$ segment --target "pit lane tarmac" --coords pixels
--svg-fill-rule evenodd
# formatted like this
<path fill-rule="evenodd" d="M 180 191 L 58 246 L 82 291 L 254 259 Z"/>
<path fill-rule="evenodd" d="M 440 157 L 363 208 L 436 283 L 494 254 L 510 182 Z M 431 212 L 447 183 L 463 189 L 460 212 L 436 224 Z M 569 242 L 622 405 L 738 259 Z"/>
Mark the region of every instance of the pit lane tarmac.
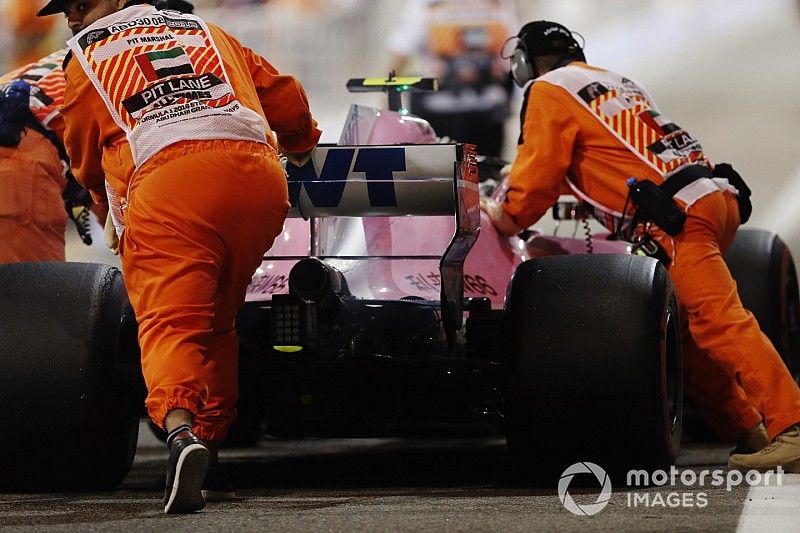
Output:
<path fill-rule="evenodd" d="M 565 509 L 555 489 L 522 488 L 515 481 L 502 439 L 425 440 L 359 439 L 262 440 L 256 448 L 221 451 L 239 495 L 236 501 L 211 504 L 203 512 L 185 516 L 166 516 L 160 511 L 167 451 L 143 423 L 134 467 L 117 491 L 101 493 L 0 494 L 0 531 L 149 531 L 160 529 L 179 531 L 615 531 L 624 530 L 649 531 L 700 530 L 704 531 L 769 530 L 773 533 L 794 530 L 800 521 L 800 475 L 784 475 L 780 486 L 761 487 L 735 486 L 701 487 L 707 504 L 686 506 L 668 498 L 668 492 L 690 493 L 696 505 L 700 487 L 672 487 L 626 488 L 619 479 L 605 509 L 592 516 L 576 516 Z M 718 445 L 697 443 L 684 446 L 679 459 L 679 472 L 722 469 L 729 449 Z M 599 485 L 569 491 L 577 504 L 593 503 L 599 495 Z"/>

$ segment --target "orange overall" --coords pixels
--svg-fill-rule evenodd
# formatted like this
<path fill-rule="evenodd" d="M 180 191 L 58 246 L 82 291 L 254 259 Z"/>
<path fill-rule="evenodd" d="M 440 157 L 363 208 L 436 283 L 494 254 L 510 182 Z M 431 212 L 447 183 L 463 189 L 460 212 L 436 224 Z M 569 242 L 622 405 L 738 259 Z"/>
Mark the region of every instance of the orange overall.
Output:
<path fill-rule="evenodd" d="M 54 144 L 38 132 L 26 127 L 22 134 L 20 144 L 12 148 L 0 146 L 0 234 L 0 263 L 40 261 L 65 261 L 65 233 L 67 217 L 62 196 L 67 182 L 64 172 L 64 167 Z M 63 135 L 63 122 L 57 111 L 63 100 L 64 79 L 60 64 L 66 51 L 61 51 L 0 77 L 0 86 L 17 79 L 24 79 L 31 88 L 30 109 L 36 119 L 59 138 Z"/>
<path fill-rule="evenodd" d="M 684 168 L 695 165 L 711 168 L 700 146 L 690 134 L 660 115 L 644 89 L 613 73 L 576 62 L 539 77 L 531 87 L 522 130 L 522 140 L 510 176 L 510 186 L 503 208 L 521 228 L 534 223 L 554 204 L 567 178 L 575 194 L 609 216 L 609 221 L 622 215 L 628 193 L 627 178 L 648 179 L 658 184 Z M 673 238 L 656 228 L 650 231 L 671 257 L 669 268 L 685 320 L 684 355 L 687 391 L 706 420 L 723 439 L 731 440 L 764 420 L 770 439 L 800 420 L 800 392 L 773 346 L 760 330 L 753 314 L 743 308 L 733 280 L 721 256 L 730 244 L 740 222 L 735 192 L 726 182 L 704 178 L 677 193 L 676 200 L 688 216 L 683 232 Z"/>
<path fill-rule="evenodd" d="M 20 144 L 15 147 L 0 147 L 0 237 L 0 264 L 5 263 L 41 261 L 65 261 L 65 231 L 67 218 L 62 197 L 66 182 L 63 172 L 63 166 L 56 149 L 46 138 L 34 131 L 26 130 L 22 135 Z"/>
<path fill-rule="evenodd" d="M 124 206 L 120 250 L 126 286 L 138 320 L 143 372 L 148 390 L 146 404 L 150 417 L 163 428 L 165 414 L 178 407 L 194 413 L 194 432 L 204 440 L 222 440 L 236 414 L 238 343 L 233 323 L 253 273 L 281 230 L 289 206 L 286 180 L 272 138 L 273 130 L 285 152 L 305 152 L 314 147 L 320 135 L 301 86 L 292 77 L 280 75 L 268 62 L 213 25 L 207 25 L 238 105 L 259 113 L 266 142 L 237 139 L 189 138 L 162 147 L 137 167 L 130 143 L 76 58 L 72 58 L 66 68 L 68 84 L 63 113 L 66 123 L 65 141 L 76 177 L 100 200 L 105 194 L 105 179 Z M 158 56 L 149 54 L 146 65 L 157 65 Z M 195 42 L 209 34 L 198 32 L 191 35 Z M 221 80 L 224 71 L 218 68 L 215 75 Z M 199 69 L 190 51 L 193 67 Z"/>

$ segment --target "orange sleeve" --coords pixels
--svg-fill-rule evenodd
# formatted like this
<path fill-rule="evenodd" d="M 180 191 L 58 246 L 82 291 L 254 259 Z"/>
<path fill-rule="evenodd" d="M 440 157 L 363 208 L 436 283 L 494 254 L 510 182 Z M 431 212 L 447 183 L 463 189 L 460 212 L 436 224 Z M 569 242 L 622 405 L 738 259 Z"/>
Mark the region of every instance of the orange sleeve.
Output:
<path fill-rule="evenodd" d="M 61 110 L 64 125 L 63 142 L 70 159 L 72 171 L 78 182 L 91 192 L 94 202 L 106 203 L 105 177 L 102 165 L 102 149 L 104 141 L 101 136 L 101 130 L 110 131 L 114 124 L 103 127 L 101 122 L 112 120 L 104 103 L 77 61 L 73 59 L 65 67 L 65 75 L 67 80 L 64 97 L 64 104 Z"/>
<path fill-rule="evenodd" d="M 523 143 L 519 147 L 509 178 L 509 187 L 503 207 L 519 227 L 527 227 L 539 220 L 557 200 L 563 189 L 565 178 L 572 162 L 573 151 L 579 130 L 579 123 L 570 105 L 569 96 L 561 89 L 542 81 L 533 83 L 528 100 L 523 129 Z"/>
<path fill-rule="evenodd" d="M 289 153 L 305 153 L 316 145 L 322 133 L 317 127 L 317 123 L 312 117 L 306 93 L 298 81 L 290 75 L 283 75 L 264 58 L 257 54 L 217 27 L 209 24 L 215 32 L 215 38 L 220 35 L 226 39 L 232 48 L 238 51 L 245 60 L 247 69 L 255 87 L 258 101 L 271 129 L 276 133 L 281 149 Z"/>

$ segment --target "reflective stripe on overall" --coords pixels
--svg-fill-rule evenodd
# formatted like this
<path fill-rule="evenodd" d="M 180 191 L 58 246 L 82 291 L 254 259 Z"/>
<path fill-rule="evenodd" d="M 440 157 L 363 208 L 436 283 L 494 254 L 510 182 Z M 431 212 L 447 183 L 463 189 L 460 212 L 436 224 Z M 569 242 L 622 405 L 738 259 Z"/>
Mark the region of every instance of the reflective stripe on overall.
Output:
<path fill-rule="evenodd" d="M 800 390 L 783 364 L 776 350 L 761 331 L 752 313 L 743 308 L 734 282 L 723 259 L 723 254 L 730 244 L 739 224 L 739 214 L 734 189 L 724 180 L 702 178 L 685 187 L 674 196 L 687 215 L 684 231 L 673 238 L 654 227 L 652 235 L 673 259 L 668 269 L 675 284 L 684 322 L 684 356 L 688 391 L 706 420 L 722 438 L 732 439 L 751 428 L 763 418 L 770 439 L 800 420 Z M 573 65 L 547 73 L 542 79 L 563 88 L 648 167 L 657 171 L 665 180 L 688 165 L 697 164 L 709 165 L 698 142 L 688 133 L 659 114 L 646 91 L 630 80 L 610 72 L 587 70 Z"/>

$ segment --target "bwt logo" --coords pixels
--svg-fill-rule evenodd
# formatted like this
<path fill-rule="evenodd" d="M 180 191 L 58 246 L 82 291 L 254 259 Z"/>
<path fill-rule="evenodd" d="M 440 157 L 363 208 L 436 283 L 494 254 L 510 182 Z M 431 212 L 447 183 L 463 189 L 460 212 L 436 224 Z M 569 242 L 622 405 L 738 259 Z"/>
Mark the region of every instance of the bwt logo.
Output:
<path fill-rule="evenodd" d="M 377 207 L 396 207 L 397 201 L 393 181 L 393 172 L 401 172 L 406 170 L 406 161 L 405 148 L 332 148 L 327 151 L 321 171 L 317 173 L 312 160 L 301 167 L 287 165 L 289 200 L 293 207 L 297 205 L 301 189 L 305 189 L 311 203 L 316 207 L 335 207 L 340 204 L 351 167 L 353 172 L 363 172 L 367 181 L 367 187 L 370 205 Z"/>
<path fill-rule="evenodd" d="M 605 470 L 596 464 L 589 462 L 581 462 L 569 466 L 562 474 L 558 484 L 558 492 L 559 498 L 566 509 L 575 515 L 584 516 L 589 516 L 597 514 L 605 508 L 611 498 L 612 490 L 611 482 Z M 596 500 L 595 503 L 579 505 L 574 501 L 569 492 L 569 485 L 576 474 L 593 474 L 601 486 L 601 491 Z"/>

